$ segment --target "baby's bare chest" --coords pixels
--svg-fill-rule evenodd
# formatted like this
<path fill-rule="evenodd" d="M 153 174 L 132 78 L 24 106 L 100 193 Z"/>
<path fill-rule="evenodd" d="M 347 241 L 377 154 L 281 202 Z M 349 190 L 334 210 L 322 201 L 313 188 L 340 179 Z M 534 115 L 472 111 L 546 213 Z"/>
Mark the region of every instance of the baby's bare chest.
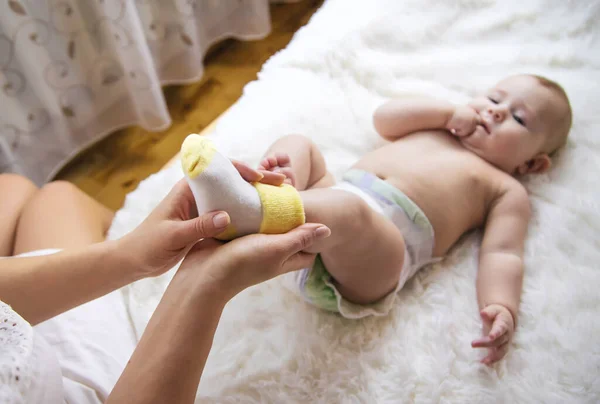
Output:
<path fill-rule="evenodd" d="M 441 138 L 439 133 L 433 132 L 407 137 L 386 145 L 366 155 L 356 166 L 374 173 L 402 191 L 418 205 L 430 219 L 436 233 L 436 246 L 449 246 L 465 232 L 483 224 L 489 206 L 499 192 L 504 174 L 451 139 Z"/>
<path fill-rule="evenodd" d="M 470 151 L 461 146 L 454 137 L 445 135 L 437 131 L 431 131 L 408 136 L 383 146 L 364 156 L 356 166 L 370 167 L 374 169 L 380 177 L 401 182 L 415 180 L 429 184 L 436 184 L 436 189 L 440 190 L 449 188 L 455 191 L 484 191 L 489 187 L 493 187 L 498 178 L 499 171 L 488 163 Z"/>

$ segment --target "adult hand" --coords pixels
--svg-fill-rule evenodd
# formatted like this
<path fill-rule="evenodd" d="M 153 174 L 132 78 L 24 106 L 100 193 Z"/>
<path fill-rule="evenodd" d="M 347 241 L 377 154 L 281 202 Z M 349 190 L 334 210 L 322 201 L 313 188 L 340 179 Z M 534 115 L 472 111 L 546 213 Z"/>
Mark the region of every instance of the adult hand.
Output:
<path fill-rule="evenodd" d="M 199 217 L 193 195 L 185 179 L 181 179 L 170 192 L 138 227 L 118 241 L 124 254 L 133 259 L 134 269 L 138 278 L 157 276 L 167 271 L 180 261 L 198 240 L 216 236 L 224 230 L 230 221 L 228 213 L 218 211 L 207 213 Z M 280 185 L 285 180 L 285 176 L 277 173 L 261 173 L 238 161 L 231 161 L 245 181 L 266 183 L 273 185 Z"/>
<path fill-rule="evenodd" d="M 259 182 L 272 185 L 277 186 L 281 185 L 287 178 L 285 174 L 271 171 L 267 169 L 256 170 L 245 164 L 236 160 L 231 159 L 231 161 L 234 166 L 245 180 L 249 182 Z"/>
<path fill-rule="evenodd" d="M 329 228 L 320 224 L 305 224 L 284 234 L 274 235 L 259 234 L 251 235 L 236 239 L 226 244 L 213 239 L 205 239 L 199 242 L 187 255 L 180 267 L 179 272 L 186 272 L 207 288 L 214 291 L 227 300 L 246 288 L 285 273 L 311 266 L 315 258 L 315 254 L 307 253 L 303 251 L 329 236 L 331 232 Z"/>
<path fill-rule="evenodd" d="M 165 272 L 179 262 L 197 241 L 205 237 L 214 237 L 224 230 L 230 221 L 228 214 L 220 211 L 207 213 L 199 217 L 193 195 L 185 179 L 180 179 L 169 193 L 139 226 L 119 240 L 121 250 L 134 260 L 134 266 L 139 278 L 151 276 L 157 276 Z"/>
<path fill-rule="evenodd" d="M 315 224 L 307 224 L 281 235 L 249 235 L 224 244 L 212 239 L 205 239 L 199 242 L 187 256 L 170 283 L 146 328 L 137 347 L 108 399 L 107 403 L 161 403 L 165 402 L 192 403 L 197 392 L 198 384 L 213 342 L 215 333 L 223 308 L 229 299 L 246 287 L 263 281 L 282 273 L 310 265 L 315 256 L 301 251 L 331 233 L 328 228 Z"/>

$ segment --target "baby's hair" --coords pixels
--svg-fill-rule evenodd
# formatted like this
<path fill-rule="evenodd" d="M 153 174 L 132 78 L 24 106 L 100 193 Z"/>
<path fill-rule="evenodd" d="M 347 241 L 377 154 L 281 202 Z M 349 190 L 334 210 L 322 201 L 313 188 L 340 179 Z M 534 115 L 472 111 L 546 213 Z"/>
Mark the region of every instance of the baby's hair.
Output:
<path fill-rule="evenodd" d="M 565 118 L 560 120 L 560 123 L 554 135 L 550 137 L 546 143 L 544 151 L 552 155 L 554 152 L 565 144 L 572 124 L 572 110 L 569 99 L 565 90 L 560 84 L 545 77 L 537 75 L 529 75 L 538 81 L 540 85 L 558 94 L 566 104 L 567 110 Z"/>

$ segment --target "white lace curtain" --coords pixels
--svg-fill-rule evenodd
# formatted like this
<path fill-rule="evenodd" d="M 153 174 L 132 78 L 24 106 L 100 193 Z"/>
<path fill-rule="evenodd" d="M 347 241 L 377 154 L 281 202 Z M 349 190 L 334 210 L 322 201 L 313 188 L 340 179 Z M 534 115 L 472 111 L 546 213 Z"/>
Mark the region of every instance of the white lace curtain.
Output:
<path fill-rule="evenodd" d="M 243 39 L 260 39 L 270 32 L 269 0 L 5 0 L 0 3 L 0 172 L 16 172 L 27 176 L 40 185 L 44 183 L 64 161 L 87 145 L 116 129 L 135 124 L 150 130 L 163 130 L 171 123 L 160 85 L 198 80 L 203 72 L 203 57 L 209 46 L 219 39 L 230 36 Z"/>

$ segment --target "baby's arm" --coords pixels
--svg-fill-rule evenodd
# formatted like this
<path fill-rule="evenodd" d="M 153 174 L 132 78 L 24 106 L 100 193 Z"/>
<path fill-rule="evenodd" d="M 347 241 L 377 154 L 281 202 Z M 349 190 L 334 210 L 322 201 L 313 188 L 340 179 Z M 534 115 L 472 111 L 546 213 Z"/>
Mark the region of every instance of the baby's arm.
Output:
<path fill-rule="evenodd" d="M 479 122 L 479 116 L 472 108 L 465 106 L 458 106 L 446 101 L 428 97 L 406 97 L 389 101 L 378 108 L 374 114 L 373 121 L 375 128 L 380 135 L 387 140 L 392 141 L 409 134 L 423 130 L 448 129 L 458 136 L 464 136 L 471 133 Z"/>
<path fill-rule="evenodd" d="M 488 365 L 500 359 L 505 355 L 516 324 L 520 300 L 524 269 L 523 260 L 524 246 L 530 215 L 530 206 L 527 193 L 523 186 L 515 181 L 507 190 L 494 200 L 488 214 L 479 260 L 479 267 L 477 279 L 477 296 L 482 319 L 484 324 L 483 337 L 473 342 L 473 347 L 484 347 L 489 348 L 489 355 L 482 361 Z"/>

